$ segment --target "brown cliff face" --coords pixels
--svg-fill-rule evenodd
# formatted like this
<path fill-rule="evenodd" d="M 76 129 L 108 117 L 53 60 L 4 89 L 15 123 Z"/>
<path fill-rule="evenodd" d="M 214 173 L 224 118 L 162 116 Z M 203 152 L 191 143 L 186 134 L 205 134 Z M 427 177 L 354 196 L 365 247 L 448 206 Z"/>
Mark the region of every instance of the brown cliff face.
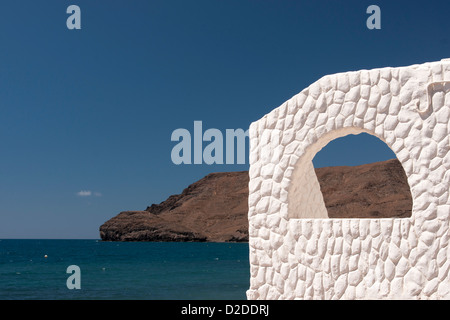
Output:
<path fill-rule="evenodd" d="M 153 204 L 144 211 L 126 211 L 107 221 L 100 228 L 101 240 L 112 241 L 206 241 L 221 242 L 230 241 L 237 242 L 248 241 L 248 171 L 238 172 L 212 173 L 186 188 L 181 194 L 171 196 L 165 201 L 159 204 Z M 325 203 L 330 218 L 369 218 L 406 217 L 411 216 L 412 200 L 405 173 L 397 159 L 353 167 L 331 167 L 315 169 L 320 184 Z"/>
<path fill-rule="evenodd" d="M 400 162 L 396 159 L 386 161 L 373 163 L 354 167 L 328 167 L 316 169 L 316 174 L 319 181 L 327 210 L 330 218 L 387 218 L 392 217 L 399 218 L 403 218 L 411 216 L 412 204 L 412 198 L 406 175 Z"/>

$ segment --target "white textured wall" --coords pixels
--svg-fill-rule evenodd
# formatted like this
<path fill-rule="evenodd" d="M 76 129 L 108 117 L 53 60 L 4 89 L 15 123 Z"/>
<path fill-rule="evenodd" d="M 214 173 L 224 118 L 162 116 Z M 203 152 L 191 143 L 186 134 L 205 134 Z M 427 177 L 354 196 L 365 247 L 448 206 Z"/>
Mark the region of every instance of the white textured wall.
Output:
<path fill-rule="evenodd" d="M 450 61 L 444 60 L 407 67 L 374 69 L 325 76 L 250 126 L 249 238 L 251 271 L 250 287 L 246 294 L 249 299 L 450 299 L 449 195 L 450 179 L 449 129 L 450 111 L 450 82 Z M 328 219 L 327 214 L 311 162 L 315 154 L 330 141 L 339 136 L 367 132 L 380 138 L 395 152 L 407 175 L 413 199 L 412 217 L 403 219 Z"/>

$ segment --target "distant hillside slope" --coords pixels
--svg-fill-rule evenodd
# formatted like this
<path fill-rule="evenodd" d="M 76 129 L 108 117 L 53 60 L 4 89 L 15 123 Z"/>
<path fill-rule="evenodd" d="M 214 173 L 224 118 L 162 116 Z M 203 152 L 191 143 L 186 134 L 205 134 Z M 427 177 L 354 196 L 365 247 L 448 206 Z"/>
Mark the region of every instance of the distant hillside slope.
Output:
<path fill-rule="evenodd" d="M 106 222 L 100 228 L 101 240 L 112 241 L 204 241 L 221 242 L 232 241 L 237 242 L 248 241 L 248 171 L 238 172 L 212 173 L 187 187 L 181 194 L 171 196 L 161 204 L 153 204 L 144 211 L 130 211 L 122 212 Z M 320 184 L 325 203 L 330 218 L 364 218 L 407 217 L 411 215 L 412 201 L 409 187 L 404 171 L 397 159 L 352 167 L 330 167 L 315 169 Z"/>

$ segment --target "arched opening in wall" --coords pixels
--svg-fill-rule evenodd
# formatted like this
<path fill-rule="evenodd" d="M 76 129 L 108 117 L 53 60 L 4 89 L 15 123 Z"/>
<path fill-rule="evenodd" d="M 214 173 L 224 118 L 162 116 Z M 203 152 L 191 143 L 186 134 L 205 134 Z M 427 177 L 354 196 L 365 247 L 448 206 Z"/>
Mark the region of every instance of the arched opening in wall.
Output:
<path fill-rule="evenodd" d="M 316 153 L 312 161 L 327 213 L 329 218 L 406 218 L 412 215 L 412 196 L 405 172 L 401 164 L 397 159 L 394 152 L 380 139 L 367 133 L 351 134 L 332 140 Z"/>

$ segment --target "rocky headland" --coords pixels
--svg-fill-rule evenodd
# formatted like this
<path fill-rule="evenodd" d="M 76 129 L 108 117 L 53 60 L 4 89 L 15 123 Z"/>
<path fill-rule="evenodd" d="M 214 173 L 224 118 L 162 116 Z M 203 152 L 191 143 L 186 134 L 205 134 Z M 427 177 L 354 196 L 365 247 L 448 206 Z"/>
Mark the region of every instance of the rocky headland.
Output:
<path fill-rule="evenodd" d="M 173 195 L 159 204 L 153 204 L 142 211 L 125 211 L 105 222 L 100 228 L 101 239 L 105 241 L 199 241 L 222 242 L 248 242 L 248 171 L 241 172 L 232 172 L 212 173 L 187 187 L 181 194 Z M 402 167 L 397 159 L 351 167 L 346 166 L 317 168 L 316 173 L 330 218 L 366 218 L 407 217 L 411 215 L 412 199 L 406 176 Z"/>

